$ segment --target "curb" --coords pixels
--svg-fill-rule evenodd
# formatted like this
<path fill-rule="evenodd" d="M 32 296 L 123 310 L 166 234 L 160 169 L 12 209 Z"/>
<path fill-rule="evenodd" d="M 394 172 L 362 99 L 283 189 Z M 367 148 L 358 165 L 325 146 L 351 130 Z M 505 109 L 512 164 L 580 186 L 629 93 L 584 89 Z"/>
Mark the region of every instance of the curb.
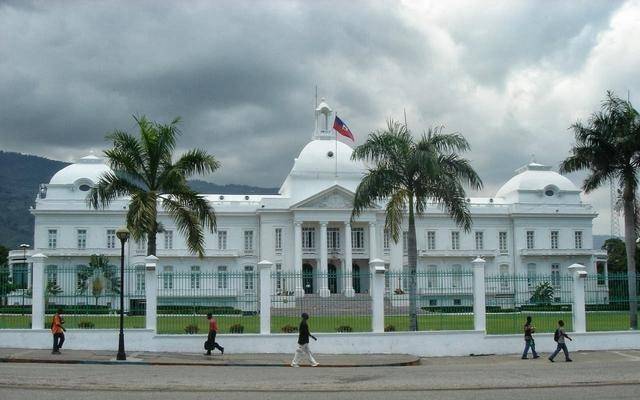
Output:
<path fill-rule="evenodd" d="M 79 360 L 75 359 L 63 360 L 39 359 L 7 358 L 0 358 L 0 363 L 19 363 L 24 364 L 31 363 L 54 364 L 69 364 L 92 365 L 133 365 L 156 366 L 187 366 L 210 367 L 282 367 L 291 368 L 290 364 L 286 363 L 245 363 L 229 361 L 214 364 L 209 363 L 172 362 L 150 361 L 123 361 L 101 360 Z M 413 366 L 420 365 L 420 358 L 415 358 L 414 360 L 379 364 L 336 364 L 324 365 L 322 364 L 314 368 L 364 368 L 387 367 L 392 367 Z M 313 368 L 309 365 L 301 365 L 302 368 Z"/>

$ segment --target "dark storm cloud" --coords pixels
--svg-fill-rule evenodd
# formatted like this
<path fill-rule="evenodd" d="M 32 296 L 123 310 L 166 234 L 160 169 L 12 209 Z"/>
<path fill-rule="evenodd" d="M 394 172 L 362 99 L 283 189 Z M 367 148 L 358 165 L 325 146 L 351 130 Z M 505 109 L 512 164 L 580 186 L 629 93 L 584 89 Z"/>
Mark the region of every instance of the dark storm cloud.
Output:
<path fill-rule="evenodd" d="M 314 86 L 345 119 L 361 143 L 370 131 L 383 127 L 388 118 L 402 119 L 406 108 L 410 128 L 417 134 L 436 124 L 466 135 L 473 148 L 467 155 L 486 182 L 485 194 L 490 195 L 535 153 L 537 161 L 557 166 L 573 141 L 567 126 L 597 108 L 605 89 L 640 89 L 636 71 L 640 64 L 636 43 L 639 2 L 463 2 L 266 1 L 200 2 L 77 2 L 0 2 L 0 148 L 68 160 L 83 156 L 90 149 L 101 150 L 108 146 L 103 135 L 115 129 L 135 130 L 131 114 L 143 114 L 163 122 L 182 116 L 180 150 L 200 146 L 219 157 L 224 167 L 208 179 L 216 182 L 279 186 L 313 131 Z"/>

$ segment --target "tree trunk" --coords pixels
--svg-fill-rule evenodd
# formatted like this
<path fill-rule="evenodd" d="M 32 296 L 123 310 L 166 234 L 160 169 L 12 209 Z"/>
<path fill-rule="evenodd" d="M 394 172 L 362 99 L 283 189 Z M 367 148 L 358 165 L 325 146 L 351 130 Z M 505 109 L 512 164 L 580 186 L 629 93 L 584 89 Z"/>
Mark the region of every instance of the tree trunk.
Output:
<path fill-rule="evenodd" d="M 628 287 L 629 303 L 629 310 L 630 328 L 636 330 L 638 326 L 637 319 L 637 310 L 638 306 L 637 299 L 636 265 L 635 258 L 636 249 L 635 232 L 635 213 L 633 199 L 635 193 L 629 193 L 630 189 L 625 186 L 624 197 L 625 240 L 627 260 Z"/>
<path fill-rule="evenodd" d="M 410 277 L 409 284 L 409 300 L 410 324 L 409 331 L 418 331 L 417 308 L 417 300 L 416 296 L 417 292 L 417 283 L 416 279 L 417 271 L 417 257 L 416 236 L 414 214 L 414 203 L 413 195 L 410 195 L 409 204 L 408 239 L 408 261 Z"/>
<path fill-rule="evenodd" d="M 157 200 L 155 200 L 153 208 L 153 218 L 152 225 L 149 230 L 147 234 L 148 245 L 147 256 L 152 255 L 156 256 L 157 248 L 156 241 L 158 228 L 157 217 Z"/>

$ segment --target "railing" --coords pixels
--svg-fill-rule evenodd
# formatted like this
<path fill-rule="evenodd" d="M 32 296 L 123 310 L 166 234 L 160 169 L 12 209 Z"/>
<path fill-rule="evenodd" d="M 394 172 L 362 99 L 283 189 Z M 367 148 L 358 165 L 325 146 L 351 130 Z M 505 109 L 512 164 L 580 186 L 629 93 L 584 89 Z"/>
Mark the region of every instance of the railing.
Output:
<path fill-rule="evenodd" d="M 164 272 L 158 274 L 157 323 L 157 329 L 159 333 L 170 334 L 206 334 L 209 329 L 206 314 L 211 312 L 218 323 L 219 333 L 258 333 L 259 329 L 258 302 L 258 276 L 255 271 L 246 272 Z"/>
<path fill-rule="evenodd" d="M 120 292 L 122 288 L 119 266 L 109 263 L 101 267 L 93 267 L 89 265 L 45 267 L 44 271 L 45 281 L 45 328 L 49 328 L 53 315 L 58 309 L 62 310 L 65 322 L 65 328 L 80 329 L 114 329 L 119 326 Z M 133 266 L 126 266 L 124 270 L 124 328 L 144 328 L 145 324 L 144 309 L 144 291 L 136 291 L 136 285 L 143 285 L 145 272 Z"/>
<path fill-rule="evenodd" d="M 410 299 L 412 279 L 415 279 L 416 293 L 415 299 L 418 330 L 460 330 L 473 329 L 473 274 L 469 271 L 455 272 L 451 271 L 425 272 L 419 271 L 413 276 L 407 271 L 397 272 L 387 272 L 385 287 L 385 331 L 399 331 L 408 330 L 410 326 L 411 303 Z"/>
<path fill-rule="evenodd" d="M 297 332 L 301 314 L 306 311 L 310 316 L 309 325 L 312 332 L 364 332 L 371 331 L 371 298 L 369 294 L 369 287 L 372 276 L 368 273 L 351 274 L 337 273 L 291 273 L 271 272 L 271 333 L 286 333 Z M 305 290 L 304 296 L 296 297 L 296 288 Z M 322 292 L 321 288 L 326 288 L 327 292 Z"/>
<path fill-rule="evenodd" d="M 621 273 L 609 273 L 607 276 L 603 275 L 588 275 L 585 282 L 585 296 L 587 319 L 587 331 L 597 331 L 628 330 L 630 326 L 629 312 L 629 291 L 628 278 L 627 274 Z M 640 276 L 637 282 L 636 294 L 640 288 Z"/>
<path fill-rule="evenodd" d="M 531 316 L 538 332 L 554 332 L 558 320 L 562 319 L 566 324 L 567 330 L 572 330 L 573 277 L 570 275 L 494 275 L 485 277 L 486 305 L 486 330 L 488 334 L 499 334 L 522 333 L 527 316 Z"/>
<path fill-rule="evenodd" d="M 32 290 L 30 284 L 31 268 L 31 264 L 13 264 L 11 272 L 7 266 L 0 267 L 0 329 L 27 329 L 31 327 L 31 318 Z"/>

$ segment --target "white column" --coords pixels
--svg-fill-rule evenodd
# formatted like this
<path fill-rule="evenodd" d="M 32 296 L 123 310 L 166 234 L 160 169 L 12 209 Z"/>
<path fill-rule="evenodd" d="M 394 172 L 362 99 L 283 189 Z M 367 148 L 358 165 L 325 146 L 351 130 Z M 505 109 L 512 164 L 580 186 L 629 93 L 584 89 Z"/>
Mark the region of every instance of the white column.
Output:
<path fill-rule="evenodd" d="M 327 264 L 328 266 L 327 229 L 327 222 L 320 222 L 320 263 L 319 267 L 320 277 L 320 288 L 319 293 L 320 297 L 329 297 L 330 293 L 328 287 Z"/>
<path fill-rule="evenodd" d="M 294 291 L 296 297 L 303 297 L 304 295 L 302 271 L 302 221 L 295 221 L 294 226 L 294 266 L 293 270 L 295 275 L 297 278 L 295 284 L 295 293 Z"/>
<path fill-rule="evenodd" d="M 44 329 L 45 309 L 45 289 L 44 268 L 44 264 L 47 257 L 43 254 L 39 253 L 31 256 L 32 264 L 32 276 L 33 280 L 32 289 L 32 329 Z"/>
<path fill-rule="evenodd" d="M 585 297 L 585 280 L 587 276 L 585 265 L 578 264 L 574 264 L 568 267 L 569 271 L 572 272 L 573 278 L 573 294 L 572 315 L 573 319 L 572 323 L 574 332 L 582 333 L 586 332 L 586 320 Z"/>
<path fill-rule="evenodd" d="M 258 263 L 260 298 L 260 334 L 265 335 L 270 334 L 271 328 L 271 274 L 273 263 L 266 260 L 264 260 Z"/>
<path fill-rule="evenodd" d="M 485 260 L 479 257 L 472 261 L 473 275 L 473 299 L 474 321 L 474 330 L 479 331 L 486 331 L 486 310 L 485 287 Z"/>
<path fill-rule="evenodd" d="M 372 310 L 372 331 L 375 333 L 384 332 L 384 300 L 385 278 L 385 264 L 383 260 L 379 259 L 372 259 L 369 263 L 372 281 L 371 284 Z"/>
<path fill-rule="evenodd" d="M 157 286 L 158 282 L 157 273 L 157 267 L 159 259 L 153 255 L 145 257 L 145 292 L 146 302 L 145 311 L 146 329 L 157 331 Z"/>
<path fill-rule="evenodd" d="M 375 222 L 369 222 L 369 259 L 372 260 L 378 258 L 378 249 L 376 237 L 376 226 Z"/>
<path fill-rule="evenodd" d="M 344 287 L 344 295 L 347 297 L 353 297 L 355 294 L 353 287 L 352 264 L 353 264 L 352 255 L 352 241 L 351 226 L 349 222 L 345 222 L 344 232 L 345 240 L 345 257 L 344 274 L 345 278 Z"/>

